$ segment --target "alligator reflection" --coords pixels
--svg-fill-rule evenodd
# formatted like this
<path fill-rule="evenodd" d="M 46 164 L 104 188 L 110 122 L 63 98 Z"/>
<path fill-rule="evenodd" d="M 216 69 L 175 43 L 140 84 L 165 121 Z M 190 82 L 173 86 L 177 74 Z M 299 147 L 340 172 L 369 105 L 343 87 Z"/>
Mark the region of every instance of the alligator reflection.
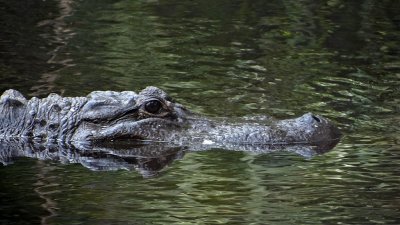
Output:
<path fill-rule="evenodd" d="M 5 165 L 12 164 L 14 160 L 20 157 L 24 157 L 35 158 L 41 160 L 53 160 L 58 161 L 64 164 L 73 163 L 79 163 L 90 170 L 97 171 L 128 170 L 130 171 L 135 170 L 144 177 L 150 177 L 157 176 L 161 170 L 176 160 L 182 159 L 186 152 L 212 150 L 216 148 L 208 148 L 204 145 L 188 147 L 178 146 L 172 146 L 166 143 L 150 143 L 128 142 L 108 143 L 75 147 L 76 146 L 57 143 L 38 143 L 33 141 L 17 139 L 19 140 L 0 140 L 0 161 Z M 324 153 L 332 149 L 337 143 L 337 141 L 320 145 L 316 145 L 312 146 L 308 145 L 281 145 L 259 146 L 257 147 L 253 145 L 245 146 L 237 151 L 248 151 L 258 153 L 269 153 L 279 151 L 286 151 L 295 153 L 307 158 Z"/>
<path fill-rule="evenodd" d="M 72 145 L 68 145 L 56 143 L 46 144 L 37 143 L 30 141 L 13 140 L 11 141 L 0 141 L 0 161 L 5 165 L 11 164 L 13 160 L 19 157 L 25 157 L 36 158 L 40 160 L 54 160 L 65 164 L 72 163 L 79 163 L 90 170 L 97 171 L 128 170 L 136 170 L 144 177 L 151 177 L 157 175 L 162 169 L 175 160 L 183 157 L 183 147 L 175 147 L 158 145 L 138 144 L 127 146 L 118 144 L 118 148 L 109 144 L 109 145 L 101 147 L 95 146 L 87 146 L 79 149 Z"/>

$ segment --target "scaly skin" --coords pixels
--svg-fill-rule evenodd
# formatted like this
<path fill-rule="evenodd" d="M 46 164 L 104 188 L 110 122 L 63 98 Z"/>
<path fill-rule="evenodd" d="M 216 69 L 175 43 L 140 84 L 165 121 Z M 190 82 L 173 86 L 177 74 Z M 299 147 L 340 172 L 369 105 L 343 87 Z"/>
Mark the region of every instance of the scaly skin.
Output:
<path fill-rule="evenodd" d="M 199 150 L 213 148 L 232 148 L 240 150 L 256 150 L 264 148 L 268 145 L 313 145 L 330 146 L 336 144 L 340 137 L 340 133 L 334 125 L 323 117 L 309 113 L 294 119 L 271 121 L 266 124 L 260 124 L 252 122 L 233 123 L 221 122 L 200 117 L 195 115 L 179 104 L 174 102 L 166 93 L 155 87 L 148 87 L 138 94 L 129 91 L 123 92 L 101 91 L 92 92 L 87 97 L 62 97 L 54 93 L 43 99 L 33 98 L 28 101 L 18 92 L 14 90 L 8 90 L 0 97 L 0 139 L 25 137 L 40 141 L 71 143 L 78 146 L 82 144 L 121 140 L 144 140 L 154 142 L 166 142 L 178 145 L 192 146 L 193 150 Z"/>
<path fill-rule="evenodd" d="M 0 97 L 0 115 L 2 115 L 0 122 L 0 137 L 7 138 L 11 138 L 28 137 L 37 140 L 55 140 L 64 141 L 69 140 L 78 123 L 80 122 L 80 112 L 83 106 L 87 103 L 88 99 L 84 97 L 80 97 L 74 98 L 64 97 L 54 94 L 49 95 L 47 98 L 39 99 L 35 97 L 27 101 L 22 95 L 22 94 L 14 90 L 8 90 Z"/>

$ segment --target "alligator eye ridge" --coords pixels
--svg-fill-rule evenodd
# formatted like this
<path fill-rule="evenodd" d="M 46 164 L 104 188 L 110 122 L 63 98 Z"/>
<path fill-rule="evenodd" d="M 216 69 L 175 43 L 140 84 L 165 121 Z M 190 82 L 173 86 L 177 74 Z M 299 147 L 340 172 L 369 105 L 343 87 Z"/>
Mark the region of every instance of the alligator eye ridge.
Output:
<path fill-rule="evenodd" d="M 162 105 L 161 104 L 158 100 L 152 100 L 145 103 L 145 110 L 150 113 L 154 114 L 158 112 L 160 109 Z"/>

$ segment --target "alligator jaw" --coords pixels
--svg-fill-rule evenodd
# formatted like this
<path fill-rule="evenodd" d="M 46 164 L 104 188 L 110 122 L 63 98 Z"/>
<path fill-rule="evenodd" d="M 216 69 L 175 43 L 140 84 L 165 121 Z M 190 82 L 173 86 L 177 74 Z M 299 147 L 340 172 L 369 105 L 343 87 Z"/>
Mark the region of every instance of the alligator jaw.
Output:
<path fill-rule="evenodd" d="M 112 141 L 117 142 L 121 140 L 155 142 L 163 142 L 176 145 L 186 146 L 193 150 L 204 150 L 215 148 L 260 152 L 287 148 L 296 149 L 310 149 L 320 152 L 324 152 L 333 148 L 338 142 L 340 138 L 340 132 L 333 124 L 323 117 L 307 113 L 300 117 L 292 119 L 283 120 L 279 120 L 266 125 L 251 123 L 228 123 L 200 118 L 193 118 L 186 120 L 178 121 L 159 118 L 149 118 L 138 121 L 123 121 L 107 126 L 88 127 L 89 125 L 83 124 L 74 134 L 72 141 L 79 142 L 94 142 L 98 143 L 106 141 Z"/>

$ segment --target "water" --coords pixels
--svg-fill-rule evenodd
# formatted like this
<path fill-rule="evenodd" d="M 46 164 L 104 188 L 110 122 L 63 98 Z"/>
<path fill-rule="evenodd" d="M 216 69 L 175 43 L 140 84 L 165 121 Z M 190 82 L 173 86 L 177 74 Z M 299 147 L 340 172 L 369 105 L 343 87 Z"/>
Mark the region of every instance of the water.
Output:
<path fill-rule="evenodd" d="M 295 117 L 309 111 L 328 117 L 337 123 L 344 135 L 340 143 L 330 152 L 311 158 L 306 158 L 290 152 L 276 152 L 268 154 L 253 154 L 239 151 L 215 150 L 203 152 L 181 152 L 153 177 L 145 179 L 140 172 L 122 170 L 110 171 L 93 171 L 78 163 L 66 164 L 56 160 L 40 160 L 22 157 L 14 160 L 13 164 L 0 167 L 0 224 L 286 224 L 400 224 L 400 174 L 398 166 L 400 162 L 400 107 L 400 22 L 398 1 L 221 1 L 122 1 L 92 1 L 52 0 L 21 3 L 1 0 L 0 5 L 0 92 L 13 87 L 26 95 L 44 97 L 52 91 L 67 96 L 83 96 L 94 90 L 140 90 L 149 85 L 157 86 L 165 90 L 179 102 L 196 112 L 212 117 L 231 117 L 270 115 L 279 118 Z"/>

